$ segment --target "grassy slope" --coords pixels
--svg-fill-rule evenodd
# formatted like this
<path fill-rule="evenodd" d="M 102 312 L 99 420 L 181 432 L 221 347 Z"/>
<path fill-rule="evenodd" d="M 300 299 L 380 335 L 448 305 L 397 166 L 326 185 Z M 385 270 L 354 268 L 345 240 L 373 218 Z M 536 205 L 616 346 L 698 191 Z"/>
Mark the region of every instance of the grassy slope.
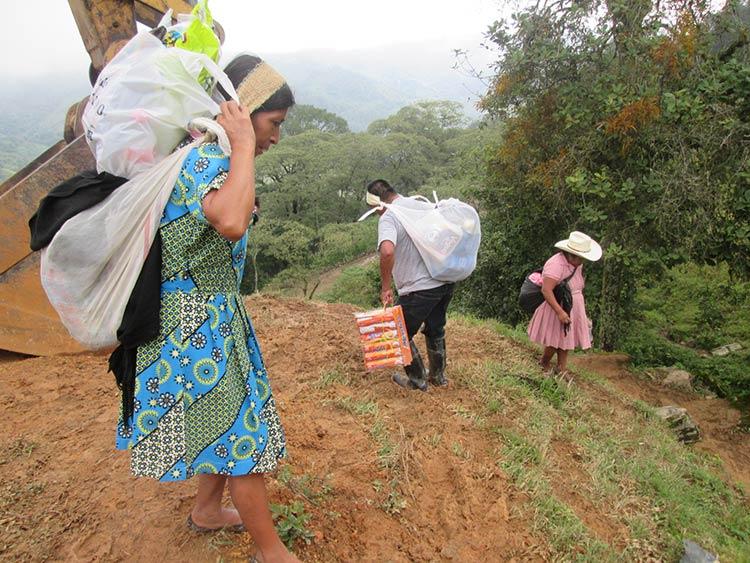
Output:
<path fill-rule="evenodd" d="M 529 496 L 527 508 L 534 516 L 535 525 L 547 536 L 558 555 L 577 560 L 595 561 L 637 559 L 652 556 L 669 560 L 680 558 L 682 539 L 689 538 L 720 554 L 724 561 L 750 561 L 750 514 L 747 493 L 719 478 L 721 462 L 682 445 L 654 418 L 652 407 L 623 395 L 594 373 L 578 373 L 577 384 L 541 377 L 531 357 L 523 354 L 509 362 L 488 362 L 484 369 L 462 374 L 484 401 L 484 412 L 478 413 L 499 444 L 499 464 Z M 495 323 L 489 323 L 496 331 L 524 342 L 518 333 Z M 588 506 L 606 515 L 606 520 L 597 522 L 585 510 Z M 483 321 L 470 321 L 480 326 L 488 324 Z M 571 473 L 566 461 L 576 466 Z"/>
<path fill-rule="evenodd" d="M 720 461 L 679 444 L 654 416 L 651 406 L 623 395 L 594 373 L 580 373 L 576 385 L 540 376 L 526 335 L 499 323 L 458 316 L 451 321 L 490 330 L 512 340 L 524 353 L 500 359 L 488 358 L 484 366 L 461 366 L 452 372 L 459 382 L 472 388 L 481 400 L 458 414 L 475 422 L 486 433 L 488 442 L 496 447 L 498 464 L 528 496 L 527 509 L 538 532 L 548 537 L 553 551 L 560 557 L 592 561 L 634 559 L 652 556 L 673 560 L 680 556 L 683 538 L 692 539 L 732 561 L 750 560 L 750 519 L 747 493 L 720 478 Z M 340 282 L 338 300 L 346 300 L 347 294 L 362 294 L 361 286 L 346 291 L 350 281 L 345 275 Z M 364 273 L 353 269 L 348 277 L 360 278 Z M 600 521 L 587 510 L 607 516 Z M 454 453 L 461 456 L 460 447 Z"/>

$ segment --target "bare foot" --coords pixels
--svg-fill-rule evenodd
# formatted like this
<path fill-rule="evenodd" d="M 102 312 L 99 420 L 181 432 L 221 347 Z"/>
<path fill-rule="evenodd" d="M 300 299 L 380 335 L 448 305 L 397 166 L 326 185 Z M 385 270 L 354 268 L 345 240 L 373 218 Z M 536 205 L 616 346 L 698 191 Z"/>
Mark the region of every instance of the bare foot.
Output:
<path fill-rule="evenodd" d="M 218 529 L 237 526 L 243 524 L 237 509 L 231 508 L 221 507 L 220 511 L 216 512 L 199 512 L 194 509 L 191 514 L 192 519 L 196 526 L 212 529 Z"/>
<path fill-rule="evenodd" d="M 281 544 L 280 548 L 263 552 L 258 551 L 255 555 L 254 558 L 257 563 L 302 563 L 294 554 L 290 552 Z"/>

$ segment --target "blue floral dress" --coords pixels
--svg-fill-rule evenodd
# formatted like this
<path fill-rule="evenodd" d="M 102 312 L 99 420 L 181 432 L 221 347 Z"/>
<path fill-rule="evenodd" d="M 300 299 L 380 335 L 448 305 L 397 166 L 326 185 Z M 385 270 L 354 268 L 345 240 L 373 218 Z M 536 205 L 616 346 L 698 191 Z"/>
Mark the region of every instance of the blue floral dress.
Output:
<path fill-rule="evenodd" d="M 137 349 L 134 415 L 129 424 L 118 422 L 116 448 L 130 450 L 132 473 L 165 481 L 183 480 L 199 473 L 233 475 L 269 472 L 286 453 L 285 438 L 253 328 L 242 301 L 239 286 L 244 266 L 247 235 L 235 243 L 226 240 L 208 223 L 202 209 L 202 199 L 211 189 L 220 189 L 227 176 L 230 160 L 215 143 L 206 143 L 189 152 L 161 220 L 162 266 L 160 336 Z"/>

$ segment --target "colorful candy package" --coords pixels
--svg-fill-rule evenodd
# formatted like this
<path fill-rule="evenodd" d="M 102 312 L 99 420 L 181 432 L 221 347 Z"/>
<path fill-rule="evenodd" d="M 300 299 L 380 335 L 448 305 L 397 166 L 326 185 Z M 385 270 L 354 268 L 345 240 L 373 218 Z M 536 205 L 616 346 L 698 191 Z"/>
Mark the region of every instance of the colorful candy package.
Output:
<path fill-rule="evenodd" d="M 368 371 L 384 368 L 408 365 L 413 361 L 402 308 L 398 306 L 364 312 L 354 313 L 364 354 L 365 366 Z"/>

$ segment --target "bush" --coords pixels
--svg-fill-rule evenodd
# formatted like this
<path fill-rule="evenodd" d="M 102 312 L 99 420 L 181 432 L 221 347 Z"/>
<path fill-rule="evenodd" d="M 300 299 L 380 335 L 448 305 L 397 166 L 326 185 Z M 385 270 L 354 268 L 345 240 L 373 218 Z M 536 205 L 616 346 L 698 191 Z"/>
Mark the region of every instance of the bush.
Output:
<path fill-rule="evenodd" d="M 643 367 L 678 366 L 690 372 L 719 395 L 739 403 L 750 402 L 750 319 L 746 312 L 750 306 L 750 283 L 738 281 L 732 278 L 726 265 L 704 266 L 688 263 L 666 270 L 662 275 L 651 278 L 638 289 L 636 303 L 640 318 L 631 322 L 622 348 L 631 356 L 633 365 Z M 706 350 L 732 342 L 740 342 L 745 351 L 722 357 L 702 355 L 695 348 Z"/>
<path fill-rule="evenodd" d="M 335 302 L 350 303 L 368 309 L 376 307 L 380 304 L 380 283 L 379 262 L 375 260 L 365 266 L 354 266 L 344 269 L 330 290 L 319 297 L 328 302 Z"/>
<path fill-rule="evenodd" d="M 632 365 L 639 367 L 675 366 L 687 370 L 701 382 L 719 395 L 739 405 L 750 406 L 750 352 L 737 353 L 721 357 L 713 356 L 703 357 L 694 350 L 671 342 L 651 328 L 636 322 L 624 342 L 623 349 L 630 355 Z"/>
<path fill-rule="evenodd" d="M 288 505 L 278 504 L 270 504 L 271 511 L 280 538 L 287 547 L 292 550 L 297 540 L 301 540 L 309 544 L 315 535 L 306 527 L 311 517 L 305 512 L 303 503 L 299 501 L 295 501 Z"/>

